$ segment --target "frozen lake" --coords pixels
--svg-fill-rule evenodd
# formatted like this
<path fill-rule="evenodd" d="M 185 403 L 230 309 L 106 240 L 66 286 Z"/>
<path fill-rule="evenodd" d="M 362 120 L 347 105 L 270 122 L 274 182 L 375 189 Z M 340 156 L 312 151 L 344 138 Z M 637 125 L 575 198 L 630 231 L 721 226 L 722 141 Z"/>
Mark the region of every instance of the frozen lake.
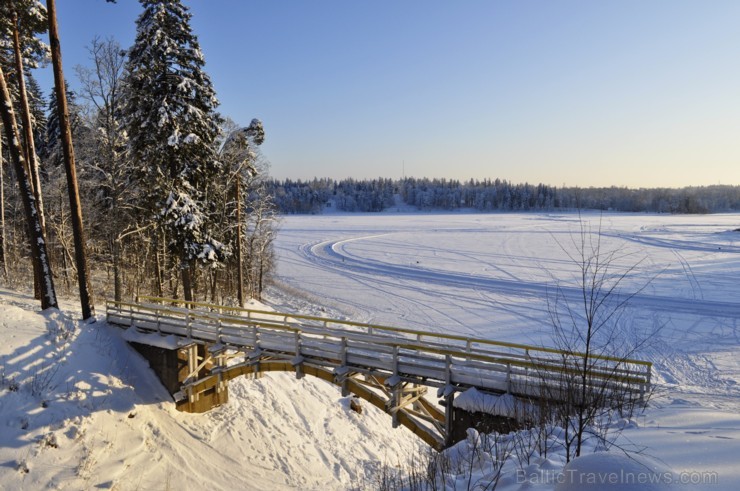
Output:
<path fill-rule="evenodd" d="M 622 298 L 634 294 L 620 320 L 625 339 L 640 337 L 643 333 L 656 333 L 652 342 L 640 350 L 640 356 L 653 360 L 661 380 L 686 392 L 711 393 L 729 405 L 737 407 L 740 349 L 738 322 L 740 318 L 740 238 L 738 214 L 703 215 L 595 214 L 558 213 L 478 214 L 382 213 L 284 217 L 277 242 L 278 282 L 301 299 L 300 308 L 326 306 L 331 316 L 337 315 L 359 321 L 542 345 L 552 345 L 550 315 L 558 295 L 577 309 L 582 299 L 579 260 L 580 223 L 595 232 L 601 229 L 600 257 L 610 259 L 610 273 L 626 275 L 617 292 Z M 588 241 L 600 235 L 587 234 Z"/>

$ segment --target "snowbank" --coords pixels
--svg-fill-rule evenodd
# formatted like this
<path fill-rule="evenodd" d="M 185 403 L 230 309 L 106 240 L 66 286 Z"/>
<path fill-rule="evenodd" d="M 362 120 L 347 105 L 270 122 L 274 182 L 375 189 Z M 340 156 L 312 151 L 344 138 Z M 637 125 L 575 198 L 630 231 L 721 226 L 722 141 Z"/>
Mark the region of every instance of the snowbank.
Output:
<path fill-rule="evenodd" d="M 0 406 L 0 489 L 117 489 L 122 491 L 140 489 L 208 489 L 281 490 L 304 489 L 340 490 L 367 485 L 384 462 L 398 464 L 417 452 L 419 440 L 403 427 L 392 431 L 390 417 L 366 403 L 361 415 L 351 410 L 337 387 L 309 376 L 299 380 L 289 374 L 266 374 L 260 379 L 239 378 L 230 383 L 230 402 L 205 414 L 188 414 L 177 412 L 171 399 L 142 357 L 126 344 L 122 330 L 108 325 L 101 319 L 91 325 L 75 322 L 67 314 L 53 309 L 39 313 L 33 298 L 0 289 Z"/>
<path fill-rule="evenodd" d="M 495 395 L 482 392 L 473 387 L 463 392 L 453 400 L 453 406 L 460 409 L 470 412 L 479 412 L 502 417 L 515 418 L 524 414 L 532 414 L 532 410 L 531 406 L 520 401 L 510 394 Z"/>
<path fill-rule="evenodd" d="M 645 456 L 627 455 L 617 452 L 598 452 L 580 456 L 567 464 L 562 470 L 562 474 L 558 476 L 555 491 L 587 491 L 591 490 L 616 491 L 660 491 L 674 489 L 673 485 L 680 483 L 679 477 L 673 470 L 651 458 Z"/>

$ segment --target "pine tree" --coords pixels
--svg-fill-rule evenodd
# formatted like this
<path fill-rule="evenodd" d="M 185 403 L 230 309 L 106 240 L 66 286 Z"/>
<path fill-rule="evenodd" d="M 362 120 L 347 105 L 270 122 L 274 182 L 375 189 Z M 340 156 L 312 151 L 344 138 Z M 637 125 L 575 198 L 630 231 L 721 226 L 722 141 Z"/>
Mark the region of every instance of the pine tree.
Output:
<path fill-rule="evenodd" d="M 146 208 L 154 222 L 163 231 L 170 252 L 180 259 L 185 299 L 192 299 L 190 272 L 196 261 L 208 263 L 220 260 L 224 247 L 210 236 L 210 220 L 213 212 L 206 199 L 206 185 L 221 171 L 213 148 L 218 133 L 219 116 L 214 112 L 218 103 L 210 79 L 204 70 L 204 59 L 197 40 L 190 27 L 191 13 L 177 0 L 140 0 L 144 10 L 137 21 L 137 36 L 129 55 L 126 86 L 128 91 L 124 111 L 124 124 L 128 134 L 130 155 L 138 171 Z"/>
<path fill-rule="evenodd" d="M 47 0 L 49 37 L 54 78 L 54 89 L 57 101 L 57 111 L 60 123 L 62 145 L 70 206 L 70 215 L 75 247 L 75 262 L 77 271 L 82 317 L 86 320 L 94 317 L 94 307 L 90 285 L 87 261 L 85 235 L 83 227 L 82 210 L 77 177 L 75 157 L 68 105 L 66 95 L 66 86 L 62 64 L 61 46 L 56 11 L 56 0 Z"/>

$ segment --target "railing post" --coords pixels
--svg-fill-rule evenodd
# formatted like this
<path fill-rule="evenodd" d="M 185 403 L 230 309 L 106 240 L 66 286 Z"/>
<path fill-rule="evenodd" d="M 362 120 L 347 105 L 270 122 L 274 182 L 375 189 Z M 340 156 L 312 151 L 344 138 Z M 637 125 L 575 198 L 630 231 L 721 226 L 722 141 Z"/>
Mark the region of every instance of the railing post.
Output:
<path fill-rule="evenodd" d="M 254 350 L 258 352 L 261 351 L 260 342 L 260 332 L 257 326 L 255 324 L 253 327 L 254 332 L 255 344 Z M 253 366 L 253 371 L 254 379 L 261 378 L 262 375 L 260 369 L 260 362 L 258 357 L 256 362 Z"/>
<path fill-rule="evenodd" d="M 342 337 L 341 340 L 341 354 L 340 352 L 341 358 L 342 366 L 346 366 L 347 365 L 348 355 L 348 342 L 346 337 Z"/>
<path fill-rule="evenodd" d="M 347 338 L 343 336 L 341 339 L 341 354 L 340 352 L 342 368 L 343 367 L 347 368 L 348 358 L 348 342 Z M 349 396 L 350 392 L 348 386 L 349 370 L 347 370 L 342 376 L 341 392 L 343 397 Z"/>
<path fill-rule="evenodd" d="M 454 403 L 455 391 L 451 389 L 445 397 L 445 404 L 444 402 L 445 412 L 444 445 L 446 446 L 452 444 L 451 437 L 452 431 L 454 424 Z M 450 387 L 452 383 L 452 377 L 451 370 L 452 360 L 450 355 L 446 355 L 445 359 L 446 363 L 446 388 Z"/>
<path fill-rule="evenodd" d="M 295 348 L 294 346 L 295 356 L 293 362 L 296 372 L 296 378 L 298 379 L 303 378 L 304 374 L 302 368 L 303 363 L 303 359 L 301 353 L 301 331 L 296 330 L 294 334 L 295 340 Z"/>
<path fill-rule="evenodd" d="M 397 382 L 391 388 L 391 398 L 389 402 L 391 408 L 397 408 L 392 413 L 392 424 L 393 428 L 397 428 L 400 424 L 398 418 L 398 411 L 403 395 L 403 385 L 398 376 L 399 368 L 398 370 L 399 358 L 399 347 L 396 345 L 393 350 L 393 378 L 397 378 Z"/>
<path fill-rule="evenodd" d="M 645 380 L 643 384 L 641 384 L 640 393 L 640 403 L 644 403 L 646 393 L 649 389 L 651 384 L 651 365 L 647 365 L 647 371 L 645 376 Z"/>
<path fill-rule="evenodd" d="M 226 367 L 226 358 L 223 353 L 219 354 L 216 358 L 216 363 L 218 371 L 217 374 L 217 392 L 219 393 L 227 389 L 227 382 L 223 380 L 223 371 Z"/>

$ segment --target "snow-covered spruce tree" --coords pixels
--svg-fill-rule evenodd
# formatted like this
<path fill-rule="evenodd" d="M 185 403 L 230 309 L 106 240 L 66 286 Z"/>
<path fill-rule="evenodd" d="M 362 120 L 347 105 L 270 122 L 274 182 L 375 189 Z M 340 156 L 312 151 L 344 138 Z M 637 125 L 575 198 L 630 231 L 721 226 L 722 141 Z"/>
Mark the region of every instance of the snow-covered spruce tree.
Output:
<path fill-rule="evenodd" d="M 144 10 L 138 19 L 136 40 L 129 53 L 126 82 L 127 93 L 123 119 L 129 138 L 130 157 L 137 172 L 145 206 L 153 223 L 164 237 L 170 253 L 179 259 L 185 300 L 192 300 L 191 272 L 196 262 L 212 263 L 221 259 L 225 248 L 211 236 L 212 205 L 206 200 L 206 186 L 221 170 L 214 151 L 214 141 L 218 133 L 219 117 L 215 111 L 218 102 L 210 79 L 204 70 L 204 59 L 197 40 L 190 27 L 191 15 L 179 0 L 141 0 Z"/>

